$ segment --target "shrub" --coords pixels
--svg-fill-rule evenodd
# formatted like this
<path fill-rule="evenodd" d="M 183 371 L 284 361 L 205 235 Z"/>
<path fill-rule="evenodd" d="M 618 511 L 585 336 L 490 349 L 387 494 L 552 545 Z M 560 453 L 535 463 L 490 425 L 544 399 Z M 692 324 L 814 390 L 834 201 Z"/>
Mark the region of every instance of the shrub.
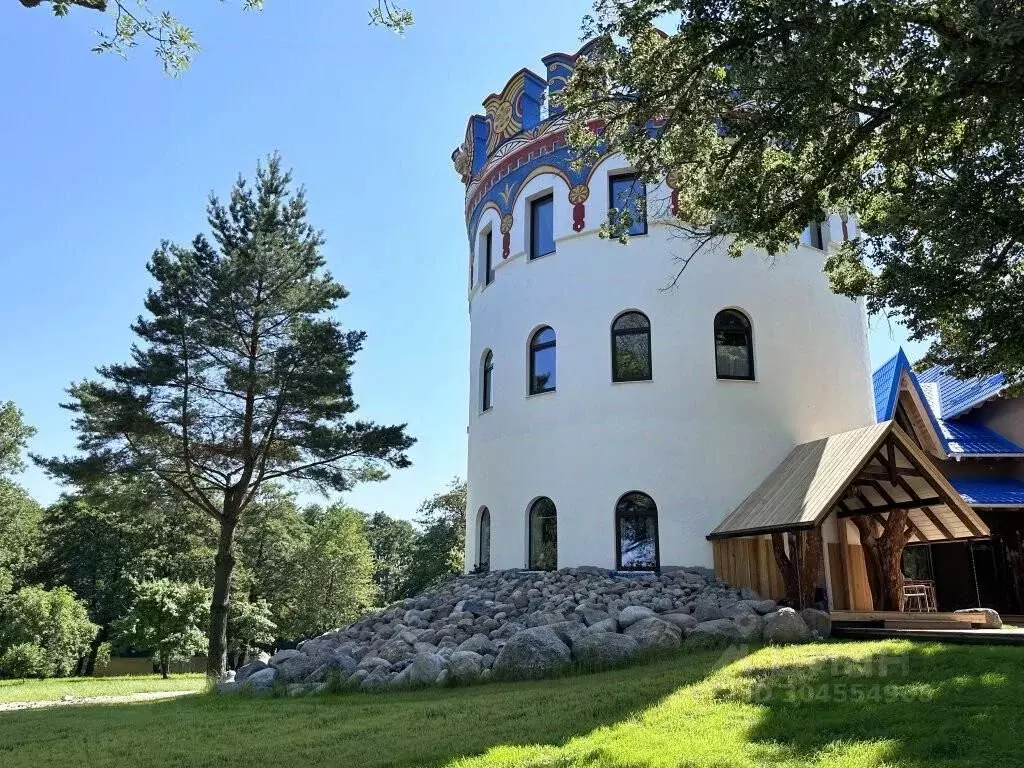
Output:
<path fill-rule="evenodd" d="M 74 671 L 79 660 L 87 651 L 99 628 L 89 620 L 87 610 L 70 589 L 62 586 L 49 591 L 39 587 L 26 587 L 5 599 L 0 609 L 0 649 L 6 657 L 8 651 L 12 652 L 12 658 L 28 659 L 33 652 L 24 650 L 23 646 L 35 646 L 45 659 L 45 674 L 64 676 Z"/>
<path fill-rule="evenodd" d="M 0 677 L 11 678 L 42 678 L 53 675 L 53 666 L 45 650 L 40 646 L 30 643 L 20 643 L 9 648 L 0 655 Z"/>

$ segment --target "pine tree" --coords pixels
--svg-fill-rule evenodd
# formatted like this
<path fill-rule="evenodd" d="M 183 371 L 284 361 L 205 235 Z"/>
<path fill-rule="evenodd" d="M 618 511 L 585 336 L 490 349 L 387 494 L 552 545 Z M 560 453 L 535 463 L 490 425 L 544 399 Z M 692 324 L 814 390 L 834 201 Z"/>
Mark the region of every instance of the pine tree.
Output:
<path fill-rule="evenodd" d="M 415 442 L 405 434 L 405 425 L 385 426 L 351 418 L 356 408 L 350 381 L 354 358 L 365 338 L 364 332 L 345 330 L 331 314 L 348 293 L 325 269 L 322 234 L 308 223 L 304 192 L 291 188 L 291 178 L 275 155 L 257 169 L 254 187 L 239 178 L 226 205 L 212 195 L 207 210 L 213 241 L 199 234 L 188 247 L 165 242 L 156 251 L 147 266 L 156 283 L 144 302 L 149 315 L 132 324 L 137 338 L 129 363 L 100 367 L 97 379 L 75 383 L 69 390 L 81 456 L 44 461 L 51 472 L 77 482 L 117 473 L 153 475 L 184 499 L 216 519 L 219 529 L 209 626 L 208 674 L 224 672 L 231 577 L 235 566 L 234 538 L 239 522 L 265 483 L 277 480 L 306 481 L 323 490 L 345 491 L 357 482 L 385 479 L 388 469 L 409 466 L 406 450 Z"/>

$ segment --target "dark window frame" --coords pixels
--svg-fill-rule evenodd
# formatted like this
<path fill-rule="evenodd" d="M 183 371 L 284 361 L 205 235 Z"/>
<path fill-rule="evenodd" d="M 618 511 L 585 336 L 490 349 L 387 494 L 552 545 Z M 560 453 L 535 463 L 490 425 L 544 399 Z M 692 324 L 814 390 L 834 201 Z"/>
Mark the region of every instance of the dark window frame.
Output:
<path fill-rule="evenodd" d="M 527 564 L 527 570 L 535 570 L 539 571 L 548 570 L 558 570 L 558 553 L 557 549 L 558 529 L 558 521 L 557 507 L 553 501 L 549 497 L 541 496 L 533 500 L 530 505 L 527 512 L 528 520 L 528 526 L 527 537 L 528 541 Z M 555 555 L 553 567 L 549 569 L 535 567 L 533 540 L 534 513 L 540 503 L 545 501 L 549 503 L 553 512 L 552 516 L 555 522 L 555 534 L 554 545 Z"/>
<path fill-rule="evenodd" d="M 491 552 L 491 530 L 490 513 L 488 507 L 485 505 L 480 508 L 478 517 L 477 536 L 477 570 L 490 572 Z M 485 516 L 487 523 L 487 552 L 486 569 L 482 555 L 484 547 L 483 533 Z"/>
<path fill-rule="evenodd" d="M 626 310 L 617 315 L 613 321 L 611 329 L 612 381 L 617 383 L 653 380 L 653 358 L 651 325 L 648 315 L 638 310 Z M 647 339 L 648 363 L 647 376 L 621 376 L 618 370 L 617 349 L 616 342 L 619 337 L 646 335 Z M 643 318 L 647 325 L 645 329 L 634 328 L 619 329 L 615 327 L 621 320 L 630 315 L 638 315 Z"/>
<path fill-rule="evenodd" d="M 538 328 L 530 335 L 529 350 L 529 396 L 557 391 L 557 374 L 555 384 L 548 387 L 540 388 L 536 387 L 536 371 L 537 353 L 550 348 L 555 350 L 555 368 L 557 372 L 557 335 L 551 327 L 546 325 Z M 551 330 L 553 337 L 551 341 L 538 343 L 537 339 L 543 331 Z"/>
<path fill-rule="evenodd" d="M 485 353 L 482 368 L 481 395 L 481 414 L 491 410 L 493 406 L 493 352 L 488 349 Z"/>
<path fill-rule="evenodd" d="M 642 197 L 645 203 L 642 219 L 642 231 L 634 232 L 628 232 L 630 237 L 648 235 L 648 220 L 646 206 L 646 184 L 636 172 L 610 173 L 608 179 L 608 191 L 609 209 L 615 208 L 616 210 L 620 210 L 620 206 L 616 205 L 615 184 L 624 180 L 630 180 L 630 187 L 639 183 L 643 185 L 643 193 Z M 634 220 L 633 224 L 634 226 L 638 223 Z"/>
<path fill-rule="evenodd" d="M 549 192 L 530 201 L 529 255 L 528 260 L 532 260 L 539 259 L 556 252 L 557 248 L 554 236 L 554 197 L 553 192 Z M 550 204 L 552 237 L 551 240 L 551 250 L 540 253 L 537 252 L 537 234 L 536 230 L 537 212 L 537 207 L 543 204 Z"/>
<path fill-rule="evenodd" d="M 484 269 L 485 287 L 491 285 L 494 281 L 493 250 L 493 228 L 489 228 L 485 234 L 484 253 Z"/>
<path fill-rule="evenodd" d="M 623 566 L 622 561 L 622 548 L 620 522 L 623 517 L 654 517 L 654 535 L 655 557 L 654 572 L 660 572 L 660 537 L 659 514 L 657 504 L 650 495 L 641 491 L 633 490 L 622 494 L 617 501 L 615 507 L 614 533 L 616 556 L 616 571 L 631 571 L 644 572 L 651 571 L 652 568 Z M 653 514 L 642 514 L 632 513 L 624 516 L 621 507 L 625 499 L 634 495 L 642 496 L 650 501 L 651 508 L 653 508 Z"/>
<path fill-rule="evenodd" d="M 808 226 L 809 232 L 809 241 L 808 245 L 819 250 L 824 250 L 825 241 L 823 223 L 819 221 L 811 221 Z"/>
<path fill-rule="evenodd" d="M 715 316 L 713 324 L 713 335 L 716 371 L 716 379 L 723 380 L 756 381 L 756 373 L 753 338 L 752 323 L 749 317 L 743 311 L 733 308 L 726 308 L 718 312 Z M 724 373 L 720 370 L 718 350 L 719 346 L 718 338 L 720 319 L 727 316 L 736 316 L 742 319 L 745 325 L 747 358 L 749 370 L 748 375 L 735 375 Z"/>

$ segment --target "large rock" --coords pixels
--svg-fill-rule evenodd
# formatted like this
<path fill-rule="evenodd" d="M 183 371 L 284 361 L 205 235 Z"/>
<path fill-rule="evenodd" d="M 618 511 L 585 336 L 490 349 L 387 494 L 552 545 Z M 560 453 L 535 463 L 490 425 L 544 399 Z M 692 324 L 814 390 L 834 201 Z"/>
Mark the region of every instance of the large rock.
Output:
<path fill-rule="evenodd" d="M 704 622 L 712 620 L 724 618 L 724 613 L 715 600 L 708 598 L 703 598 L 696 602 L 694 608 L 694 616 L 698 622 Z"/>
<path fill-rule="evenodd" d="M 256 692 L 265 692 L 270 690 L 274 687 L 277 676 L 277 671 L 274 667 L 269 667 L 251 674 L 241 685 L 244 689 Z"/>
<path fill-rule="evenodd" d="M 681 642 L 681 630 L 676 626 L 657 617 L 648 617 L 640 620 L 630 625 L 624 630 L 624 634 L 633 637 L 643 649 L 668 650 L 679 649 Z"/>
<path fill-rule="evenodd" d="M 698 620 L 692 615 L 684 613 L 668 613 L 660 616 L 661 619 L 674 625 L 685 633 L 691 630 L 699 624 Z"/>
<path fill-rule="evenodd" d="M 328 657 L 321 659 L 300 654 L 299 656 L 290 658 L 276 666 L 279 680 L 284 683 L 294 683 L 302 681 L 323 664 Z"/>
<path fill-rule="evenodd" d="M 408 679 L 410 684 L 416 686 L 422 686 L 433 685 L 447 666 L 447 662 L 441 655 L 434 653 L 417 653 L 409 667 Z"/>
<path fill-rule="evenodd" d="M 508 679 L 539 678 L 550 676 L 556 673 L 571 661 L 570 649 L 553 630 L 545 626 L 525 630 L 516 634 L 507 642 L 498 655 L 493 668 L 495 675 Z"/>
<path fill-rule="evenodd" d="M 614 633 L 618 632 L 619 626 L 617 620 L 614 618 L 608 618 L 590 625 L 587 629 L 587 633 Z"/>
<path fill-rule="evenodd" d="M 269 665 L 265 661 L 257 659 L 257 660 L 243 666 L 236 671 L 234 679 L 235 681 L 240 683 L 255 673 L 268 668 Z"/>
<path fill-rule="evenodd" d="M 986 608 L 978 608 L 974 609 L 960 609 L 953 612 L 958 614 L 967 613 L 980 613 L 984 614 L 984 622 L 982 626 L 989 629 L 1000 629 L 1003 625 L 1001 618 L 998 612 L 992 609 Z"/>
<path fill-rule="evenodd" d="M 459 683 L 469 683 L 479 680 L 483 670 L 483 657 L 478 653 L 471 651 L 456 651 L 450 655 L 448 670 L 451 679 Z"/>
<path fill-rule="evenodd" d="M 751 643 L 761 642 L 763 634 L 764 620 L 760 614 L 746 614 L 737 617 L 733 621 L 739 634 L 739 638 L 742 642 Z"/>
<path fill-rule="evenodd" d="M 813 635 L 821 639 L 826 639 L 831 637 L 831 619 L 829 613 L 812 608 L 806 608 L 800 611 L 800 616 L 807 625 Z"/>
<path fill-rule="evenodd" d="M 633 605 L 625 607 L 618 615 L 617 619 L 619 626 L 624 630 L 634 624 L 642 620 L 656 616 L 655 612 L 649 608 Z"/>
<path fill-rule="evenodd" d="M 482 633 L 478 633 L 463 642 L 458 647 L 458 651 L 468 651 L 483 655 L 490 653 L 497 653 L 497 649 L 493 641 L 486 635 Z"/>
<path fill-rule="evenodd" d="M 740 638 L 740 633 L 734 621 L 729 619 L 722 618 L 700 622 L 687 633 L 685 644 L 687 648 L 696 649 L 706 649 L 723 647 L 738 642 Z"/>
<path fill-rule="evenodd" d="M 548 625 L 549 628 L 556 632 L 562 641 L 571 648 L 577 637 L 587 632 L 588 629 L 585 624 L 579 621 L 564 621 L 559 623 Z"/>
<path fill-rule="evenodd" d="M 763 638 L 767 642 L 775 644 L 787 644 L 805 642 L 811 638 L 810 630 L 806 623 L 793 608 L 784 607 L 773 613 L 767 614 L 764 618 Z"/>
<path fill-rule="evenodd" d="M 604 667 L 618 665 L 633 658 L 640 649 L 640 645 L 636 638 L 630 635 L 602 632 L 589 632 L 576 638 L 572 648 L 572 658 L 586 667 Z"/>
<path fill-rule="evenodd" d="M 288 660 L 305 655 L 302 651 L 293 649 L 278 651 L 267 661 L 270 666 L 276 667 Z"/>

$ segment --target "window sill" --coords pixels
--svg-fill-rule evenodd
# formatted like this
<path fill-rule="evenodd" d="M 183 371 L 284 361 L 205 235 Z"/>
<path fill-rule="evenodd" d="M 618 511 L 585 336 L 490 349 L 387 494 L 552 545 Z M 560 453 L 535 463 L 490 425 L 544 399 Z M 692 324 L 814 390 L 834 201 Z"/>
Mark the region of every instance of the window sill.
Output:
<path fill-rule="evenodd" d="M 552 395 L 556 393 L 558 389 L 553 389 L 537 392 L 531 392 L 526 395 L 527 398 L 540 397 L 546 395 Z"/>
<path fill-rule="evenodd" d="M 531 262 L 539 260 L 551 255 L 555 254 L 557 249 L 540 254 L 534 255 L 529 255 L 526 259 Z"/>
<path fill-rule="evenodd" d="M 758 383 L 757 378 L 721 377 L 716 376 L 716 381 L 720 382 L 735 383 L 746 383 L 751 384 Z"/>
<path fill-rule="evenodd" d="M 611 384 L 614 385 L 642 384 L 647 383 L 653 383 L 653 377 L 649 378 L 639 379 L 622 379 L 620 380 L 612 379 Z"/>

